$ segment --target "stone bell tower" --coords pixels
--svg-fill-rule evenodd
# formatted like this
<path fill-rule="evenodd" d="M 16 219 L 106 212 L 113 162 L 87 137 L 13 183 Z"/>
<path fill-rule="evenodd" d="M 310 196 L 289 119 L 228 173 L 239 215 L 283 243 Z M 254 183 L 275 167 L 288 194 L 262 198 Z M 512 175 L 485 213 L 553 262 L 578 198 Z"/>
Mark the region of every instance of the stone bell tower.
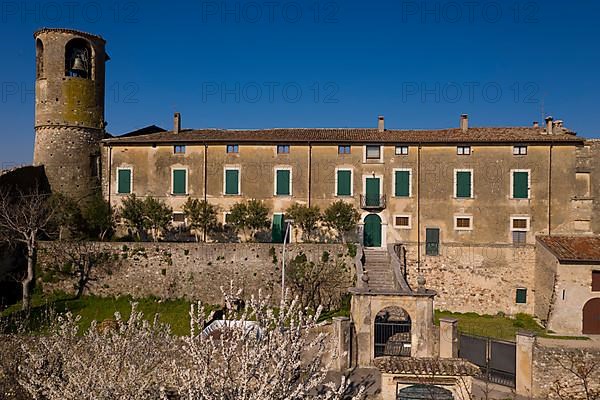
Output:
<path fill-rule="evenodd" d="M 36 95 L 34 165 L 43 165 L 53 192 L 59 192 L 70 196 L 77 200 L 84 200 L 100 189 L 100 142 L 106 135 L 104 113 L 105 83 L 105 63 L 109 58 L 105 51 L 105 40 L 99 36 L 68 29 L 42 29 L 34 33 L 36 48 Z"/>

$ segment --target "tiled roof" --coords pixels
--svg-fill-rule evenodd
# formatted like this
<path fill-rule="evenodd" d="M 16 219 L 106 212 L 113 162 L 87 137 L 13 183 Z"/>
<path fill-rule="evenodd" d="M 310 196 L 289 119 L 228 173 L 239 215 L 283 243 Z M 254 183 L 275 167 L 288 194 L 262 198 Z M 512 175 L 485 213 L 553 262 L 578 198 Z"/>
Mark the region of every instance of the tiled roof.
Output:
<path fill-rule="evenodd" d="M 429 376 L 474 376 L 480 373 L 480 369 L 472 363 L 462 359 L 423 358 L 414 358 L 396 357 L 392 356 L 377 358 L 374 361 L 375 365 L 381 372 L 395 374 L 403 374 Z"/>
<path fill-rule="evenodd" d="M 559 133 L 551 135 L 545 135 L 543 129 L 530 127 L 473 127 L 464 132 L 460 129 L 424 130 L 386 130 L 381 132 L 376 129 L 358 128 L 287 128 L 256 130 L 222 130 L 218 129 L 184 130 L 175 135 L 172 131 L 129 137 L 118 137 L 105 140 L 107 144 L 132 144 L 197 142 L 201 143 L 208 142 L 249 142 L 330 143 L 482 143 L 551 143 L 581 143 L 585 140 L 570 133 Z"/>
<path fill-rule="evenodd" d="M 559 262 L 566 263 L 600 263 L 600 236 L 539 236 L 537 240 L 552 253 L 555 255 Z"/>

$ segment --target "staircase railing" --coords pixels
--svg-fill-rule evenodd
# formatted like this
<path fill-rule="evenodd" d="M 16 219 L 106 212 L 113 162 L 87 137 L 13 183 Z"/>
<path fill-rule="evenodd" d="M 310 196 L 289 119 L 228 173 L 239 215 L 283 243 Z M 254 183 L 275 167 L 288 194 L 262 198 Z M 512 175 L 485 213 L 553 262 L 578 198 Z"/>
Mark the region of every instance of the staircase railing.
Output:
<path fill-rule="evenodd" d="M 356 271 L 357 276 L 356 287 L 362 289 L 366 289 L 367 287 L 368 276 L 367 275 L 364 268 L 365 258 L 363 246 L 357 243 L 357 247 L 356 254 L 354 260 Z"/>
<path fill-rule="evenodd" d="M 388 244 L 387 247 L 390 258 L 390 265 L 393 271 L 395 278 L 395 285 L 398 290 L 405 292 L 412 292 L 412 290 L 408 284 L 406 277 L 406 269 L 404 261 L 404 247 L 400 244 Z"/>

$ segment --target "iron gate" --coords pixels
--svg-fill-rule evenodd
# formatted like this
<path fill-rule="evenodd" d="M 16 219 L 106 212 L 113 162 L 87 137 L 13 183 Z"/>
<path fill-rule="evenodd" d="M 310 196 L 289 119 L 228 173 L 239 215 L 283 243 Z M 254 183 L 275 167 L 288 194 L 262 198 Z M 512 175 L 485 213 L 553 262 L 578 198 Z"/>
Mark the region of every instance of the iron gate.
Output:
<path fill-rule="evenodd" d="M 411 322 L 410 321 L 394 322 L 375 322 L 375 357 L 388 356 L 411 356 Z"/>
<path fill-rule="evenodd" d="M 459 357 L 466 359 L 479 367 L 482 371 L 481 378 L 493 383 L 511 387 L 515 387 L 516 357 L 516 343 L 507 341 L 496 340 L 488 337 L 481 337 L 461 334 L 459 337 Z"/>

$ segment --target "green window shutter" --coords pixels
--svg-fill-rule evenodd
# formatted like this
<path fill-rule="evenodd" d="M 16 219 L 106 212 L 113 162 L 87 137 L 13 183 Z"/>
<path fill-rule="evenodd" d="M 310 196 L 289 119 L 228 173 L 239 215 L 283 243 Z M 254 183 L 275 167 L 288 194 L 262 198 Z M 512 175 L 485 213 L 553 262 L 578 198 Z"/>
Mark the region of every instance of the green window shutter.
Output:
<path fill-rule="evenodd" d="M 409 187 L 410 189 L 410 175 L 409 171 L 395 171 L 395 196 L 400 197 L 408 197 L 410 194 Z"/>
<path fill-rule="evenodd" d="M 291 195 L 290 186 L 290 170 L 276 170 L 276 195 Z"/>
<path fill-rule="evenodd" d="M 186 175 L 187 171 L 185 170 L 173 170 L 173 194 L 185 194 L 187 193 L 186 188 Z"/>
<path fill-rule="evenodd" d="M 472 197 L 471 178 L 471 172 L 462 171 L 456 173 L 456 196 L 459 198 L 468 198 Z"/>
<path fill-rule="evenodd" d="M 529 197 L 529 172 L 513 172 L 513 198 L 521 198 L 525 199 Z"/>
<path fill-rule="evenodd" d="M 283 215 L 281 214 L 276 214 L 273 216 L 272 235 L 272 242 L 275 243 L 283 243 L 284 239 L 284 234 L 285 234 L 283 230 L 284 224 Z"/>
<path fill-rule="evenodd" d="M 226 170 L 226 175 L 225 194 L 231 195 L 235 195 L 239 194 L 238 188 L 239 186 L 239 171 L 237 170 Z"/>
<path fill-rule="evenodd" d="M 122 170 L 118 170 L 118 193 L 121 194 L 127 194 L 131 193 L 131 170 L 125 169 L 120 169 Z"/>
<path fill-rule="evenodd" d="M 351 183 L 352 175 L 351 171 L 347 170 L 338 170 L 337 173 L 337 196 L 351 196 Z"/>
<path fill-rule="evenodd" d="M 436 256 L 439 255 L 439 240 L 440 230 L 437 228 L 426 228 L 426 255 Z"/>
<path fill-rule="evenodd" d="M 523 288 L 517 288 L 516 291 L 516 303 L 519 304 L 526 304 L 527 302 L 527 289 Z"/>

